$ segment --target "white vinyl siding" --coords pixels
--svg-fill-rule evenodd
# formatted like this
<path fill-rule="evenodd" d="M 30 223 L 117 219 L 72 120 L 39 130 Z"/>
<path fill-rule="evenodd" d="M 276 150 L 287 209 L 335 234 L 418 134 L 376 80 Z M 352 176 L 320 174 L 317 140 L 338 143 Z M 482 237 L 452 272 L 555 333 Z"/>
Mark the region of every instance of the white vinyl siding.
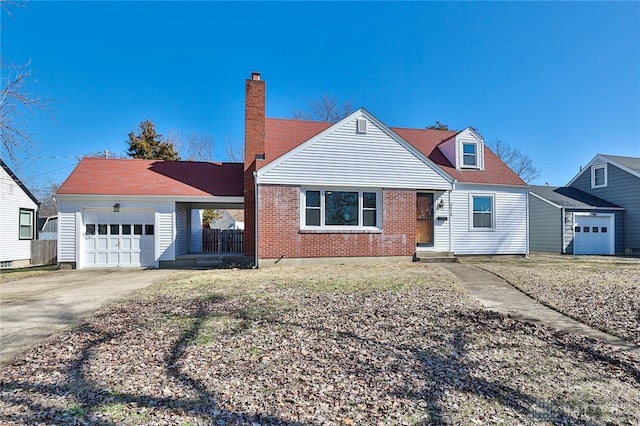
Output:
<path fill-rule="evenodd" d="M 31 256 L 31 241 L 28 239 L 20 239 L 20 209 L 27 209 L 35 212 L 38 206 L 21 188 L 1 166 L 0 169 L 0 261 L 5 262 L 17 260 L 30 260 Z"/>
<path fill-rule="evenodd" d="M 165 207 L 164 211 L 156 212 L 156 223 L 158 229 L 156 233 L 156 251 L 158 260 L 175 260 L 175 245 L 173 244 L 176 233 L 174 217 L 174 213 L 172 208 Z"/>
<path fill-rule="evenodd" d="M 193 209 L 191 212 L 191 236 L 190 253 L 202 253 L 202 218 L 203 210 L 199 209 Z"/>
<path fill-rule="evenodd" d="M 434 226 L 434 250 L 439 251 L 449 251 L 449 228 L 450 224 L 449 215 L 449 211 L 448 192 L 443 193 L 438 193 L 434 194 L 434 212 L 433 216 Z"/>
<path fill-rule="evenodd" d="M 176 228 L 177 232 L 176 239 L 176 246 L 175 250 L 177 255 L 187 254 L 188 250 L 188 234 L 189 234 L 187 217 L 188 215 L 188 210 L 184 203 L 176 203 Z"/>
<path fill-rule="evenodd" d="M 318 139 L 304 144 L 274 165 L 269 165 L 259 174 L 258 183 L 263 184 L 313 185 L 325 187 L 396 188 L 422 188 L 446 190 L 451 188 L 451 184 L 434 165 L 419 158 L 417 153 L 395 139 L 373 121 L 368 120 L 366 133 L 357 133 L 355 116 L 351 120 L 331 130 Z"/>
<path fill-rule="evenodd" d="M 63 211 L 64 206 L 63 203 L 59 203 L 58 224 L 58 261 L 66 263 L 76 262 L 77 233 L 76 220 L 76 211 Z"/>
<path fill-rule="evenodd" d="M 485 185 L 470 185 L 458 184 L 456 189 L 452 193 L 452 216 L 450 225 L 452 229 L 452 248 L 455 254 L 522 254 L 527 253 L 527 188 L 496 187 Z M 493 221 L 494 227 L 488 232 L 480 232 L 470 227 L 473 217 L 470 213 L 472 200 L 472 196 L 484 196 L 493 197 Z"/>

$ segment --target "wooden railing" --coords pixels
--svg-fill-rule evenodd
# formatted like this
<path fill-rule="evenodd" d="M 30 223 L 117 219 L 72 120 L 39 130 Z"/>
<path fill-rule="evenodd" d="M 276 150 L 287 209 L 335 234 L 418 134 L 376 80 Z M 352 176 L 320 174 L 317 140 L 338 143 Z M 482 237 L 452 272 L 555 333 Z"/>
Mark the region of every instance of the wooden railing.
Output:
<path fill-rule="evenodd" d="M 202 251 L 206 253 L 242 253 L 244 250 L 243 241 L 244 243 L 243 230 L 231 230 L 209 229 L 203 229 L 202 240 Z"/>

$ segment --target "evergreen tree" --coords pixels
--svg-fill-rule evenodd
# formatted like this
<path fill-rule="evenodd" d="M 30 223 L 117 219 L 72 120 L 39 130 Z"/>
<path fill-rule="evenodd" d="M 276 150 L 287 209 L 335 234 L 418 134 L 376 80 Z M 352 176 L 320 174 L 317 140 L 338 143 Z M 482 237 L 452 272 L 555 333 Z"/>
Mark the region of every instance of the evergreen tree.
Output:
<path fill-rule="evenodd" d="M 162 135 L 156 133 L 155 126 L 149 119 L 139 124 L 140 132 L 137 136 L 134 132 L 129 133 L 129 148 L 127 153 L 130 157 L 140 159 L 175 160 L 179 160 L 178 154 L 173 143 L 167 140 L 163 140 Z"/>

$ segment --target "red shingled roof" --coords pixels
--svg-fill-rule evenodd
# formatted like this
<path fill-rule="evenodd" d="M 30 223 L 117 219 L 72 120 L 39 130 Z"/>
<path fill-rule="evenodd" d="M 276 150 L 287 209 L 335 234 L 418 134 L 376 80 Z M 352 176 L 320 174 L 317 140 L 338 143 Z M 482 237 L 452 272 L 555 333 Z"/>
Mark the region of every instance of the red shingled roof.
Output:
<path fill-rule="evenodd" d="M 243 163 L 221 163 L 124 159 L 84 158 L 78 165 L 56 193 L 61 194 L 106 195 L 173 196 L 243 196 Z"/>
<path fill-rule="evenodd" d="M 457 133 L 453 131 L 422 129 L 392 128 L 390 129 L 439 166 L 448 174 L 459 182 L 513 185 L 527 185 L 513 171 L 500 160 L 495 155 L 489 148 L 485 146 L 485 170 L 457 170 L 446 158 L 437 146 Z M 265 161 L 260 163 L 261 168 L 305 142 L 332 125 L 331 123 L 284 119 L 267 118 L 265 125 Z"/>
<path fill-rule="evenodd" d="M 444 170 L 448 174 L 459 182 L 513 185 L 526 185 L 526 183 L 493 153 L 489 148 L 485 146 L 484 155 L 484 170 L 465 169 L 461 170 L 456 169 L 447 159 L 437 146 L 443 141 L 448 139 L 458 132 L 424 129 L 414 129 L 392 128 L 393 131 L 416 148 Z"/>
<path fill-rule="evenodd" d="M 331 126 L 333 123 L 284 119 L 275 119 L 267 118 L 265 124 L 265 161 L 260 162 L 259 167 L 263 167 L 296 147 Z"/>

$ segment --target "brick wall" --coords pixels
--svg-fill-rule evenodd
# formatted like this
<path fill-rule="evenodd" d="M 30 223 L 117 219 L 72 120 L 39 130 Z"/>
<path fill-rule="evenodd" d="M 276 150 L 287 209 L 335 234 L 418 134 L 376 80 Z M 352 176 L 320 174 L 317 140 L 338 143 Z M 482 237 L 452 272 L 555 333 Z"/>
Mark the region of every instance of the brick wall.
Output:
<path fill-rule="evenodd" d="M 383 214 L 383 233 L 310 233 L 300 230 L 300 187 L 267 185 L 259 187 L 259 258 L 274 259 L 284 255 L 289 258 L 322 257 L 393 256 L 412 256 L 415 251 L 415 237 L 416 222 L 415 218 L 416 194 L 415 190 L 384 189 L 382 194 Z M 249 220 L 245 216 L 245 223 Z"/>
<path fill-rule="evenodd" d="M 246 257 L 253 257 L 255 253 L 255 216 L 254 181 L 253 172 L 256 168 L 256 155 L 264 155 L 265 138 L 266 86 L 265 82 L 260 79 L 260 74 L 254 72 L 250 79 L 245 80 L 245 134 L 244 157 L 244 187 L 245 213 L 244 252 Z"/>

